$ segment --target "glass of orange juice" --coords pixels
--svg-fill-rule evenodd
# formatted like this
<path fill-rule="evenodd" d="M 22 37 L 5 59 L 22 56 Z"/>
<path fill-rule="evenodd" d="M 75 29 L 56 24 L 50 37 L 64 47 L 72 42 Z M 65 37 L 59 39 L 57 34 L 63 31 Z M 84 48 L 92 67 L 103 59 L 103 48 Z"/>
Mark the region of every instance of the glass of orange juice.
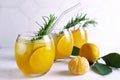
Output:
<path fill-rule="evenodd" d="M 61 31 L 60 29 L 55 29 L 57 30 L 53 30 L 52 35 L 54 40 L 55 46 L 55 60 L 60 60 L 70 57 L 71 53 L 72 53 L 73 45 L 73 37 L 71 31 L 67 29 L 65 29 Z"/>
<path fill-rule="evenodd" d="M 50 69 L 54 61 L 55 53 L 55 49 L 54 42 L 51 35 L 46 35 L 42 36 L 39 40 L 34 40 L 33 38 L 35 34 L 36 33 L 30 32 L 25 33 L 19 34 L 16 40 L 15 47 L 15 56 L 17 65 L 22 72 L 27 76 L 33 77 L 42 75 L 48 72 Z"/>
<path fill-rule="evenodd" d="M 87 30 L 84 28 L 76 28 L 78 29 L 71 30 L 73 37 L 74 41 L 74 45 L 72 55 L 74 56 L 78 56 L 80 52 L 79 52 L 81 47 L 86 43 L 88 42 L 88 37 Z"/>

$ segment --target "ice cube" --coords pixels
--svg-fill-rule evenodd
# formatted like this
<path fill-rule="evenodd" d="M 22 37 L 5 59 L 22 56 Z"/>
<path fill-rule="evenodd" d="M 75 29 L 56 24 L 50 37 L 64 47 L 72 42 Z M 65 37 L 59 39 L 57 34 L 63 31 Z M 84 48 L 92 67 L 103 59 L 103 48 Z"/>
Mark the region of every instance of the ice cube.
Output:
<path fill-rule="evenodd" d="M 17 44 L 17 53 L 21 54 L 19 55 L 24 55 L 27 49 L 27 45 L 24 43 L 21 42 Z"/>

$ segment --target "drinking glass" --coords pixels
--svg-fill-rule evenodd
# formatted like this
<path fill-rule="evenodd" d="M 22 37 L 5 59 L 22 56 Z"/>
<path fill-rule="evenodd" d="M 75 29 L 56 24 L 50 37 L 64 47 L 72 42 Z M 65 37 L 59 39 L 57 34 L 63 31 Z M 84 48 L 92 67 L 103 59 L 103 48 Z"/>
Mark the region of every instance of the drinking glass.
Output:
<path fill-rule="evenodd" d="M 19 34 L 16 40 L 15 47 L 15 56 L 17 65 L 19 68 L 24 74 L 24 75 L 32 77 L 37 76 L 43 75 L 43 74 L 47 73 L 50 69 L 54 61 L 55 53 L 55 49 L 54 42 L 51 35 L 45 35 L 40 37 L 42 38 L 38 39 L 34 39 L 35 36 L 33 36 L 37 34 L 33 32 L 27 32 L 25 33 Z"/>
<path fill-rule="evenodd" d="M 87 30 L 83 28 L 79 28 L 71 30 L 72 32 L 73 37 L 74 41 L 74 46 L 73 44 L 74 47 L 73 48 L 72 55 L 74 56 L 78 56 L 79 54 L 80 49 L 84 44 L 88 42 L 88 37 Z"/>
<path fill-rule="evenodd" d="M 53 29 L 52 35 L 54 40 L 55 46 L 55 60 L 65 59 L 66 58 L 70 57 L 70 56 L 72 52 L 73 46 L 73 37 L 71 31 L 67 29 L 62 30 L 62 31 L 59 29 L 55 29 L 54 31 Z"/>

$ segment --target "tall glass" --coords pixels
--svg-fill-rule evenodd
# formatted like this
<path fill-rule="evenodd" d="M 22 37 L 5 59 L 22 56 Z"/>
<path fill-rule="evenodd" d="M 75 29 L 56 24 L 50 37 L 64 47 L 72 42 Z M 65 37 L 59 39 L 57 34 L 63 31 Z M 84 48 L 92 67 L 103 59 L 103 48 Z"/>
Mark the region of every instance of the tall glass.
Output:
<path fill-rule="evenodd" d="M 48 72 L 50 69 L 54 61 L 55 53 L 55 49 L 54 42 L 51 36 L 52 35 L 45 35 L 41 37 L 42 38 L 38 40 L 34 40 L 33 38 L 35 34 L 36 33 L 31 32 L 30 34 L 29 32 L 27 33 L 19 34 L 16 41 L 15 46 L 15 54 L 16 62 L 20 70 L 27 76 L 39 76 L 44 74 Z"/>
<path fill-rule="evenodd" d="M 82 28 L 79 28 L 75 30 L 72 30 L 72 32 L 74 40 L 74 46 L 80 48 L 81 48 L 83 44 L 87 43 L 88 39 L 87 31 L 86 30 Z"/>
<path fill-rule="evenodd" d="M 65 29 L 61 31 L 59 29 L 57 30 L 53 30 L 52 35 L 54 40 L 55 46 L 55 60 L 65 59 L 66 58 L 70 57 L 71 53 L 72 53 L 73 45 L 73 37 L 71 31 L 70 31 L 66 29 Z"/>
<path fill-rule="evenodd" d="M 88 37 L 87 30 L 83 28 L 78 28 L 70 31 L 72 31 L 73 38 L 74 40 L 74 45 L 72 55 L 74 56 L 78 56 L 79 54 L 80 49 L 84 44 L 88 42 Z"/>

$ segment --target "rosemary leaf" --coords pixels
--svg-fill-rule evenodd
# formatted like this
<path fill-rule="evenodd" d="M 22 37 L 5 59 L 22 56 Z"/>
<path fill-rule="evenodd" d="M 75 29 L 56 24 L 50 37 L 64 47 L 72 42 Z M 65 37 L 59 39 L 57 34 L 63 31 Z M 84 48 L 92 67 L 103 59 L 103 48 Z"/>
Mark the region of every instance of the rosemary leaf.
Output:
<path fill-rule="evenodd" d="M 40 39 L 45 35 L 49 34 L 49 30 L 53 27 L 54 22 L 56 18 L 55 16 L 50 14 L 50 16 L 49 17 L 45 16 L 42 17 L 42 18 L 44 21 L 43 25 L 40 25 L 40 24 L 36 22 L 40 27 L 38 33 L 37 31 L 37 35 L 35 35 L 35 37 L 31 40 L 36 40 Z"/>
<path fill-rule="evenodd" d="M 73 27 L 78 24 L 84 24 L 80 27 L 86 27 L 90 24 L 94 24 L 93 25 L 97 24 L 97 22 L 93 20 L 89 20 L 89 18 L 86 18 L 86 16 L 87 14 L 82 15 L 82 14 L 79 16 L 77 15 L 74 20 L 72 17 L 71 20 L 67 23 L 68 24 L 64 26 L 64 29 L 67 29 Z"/>

